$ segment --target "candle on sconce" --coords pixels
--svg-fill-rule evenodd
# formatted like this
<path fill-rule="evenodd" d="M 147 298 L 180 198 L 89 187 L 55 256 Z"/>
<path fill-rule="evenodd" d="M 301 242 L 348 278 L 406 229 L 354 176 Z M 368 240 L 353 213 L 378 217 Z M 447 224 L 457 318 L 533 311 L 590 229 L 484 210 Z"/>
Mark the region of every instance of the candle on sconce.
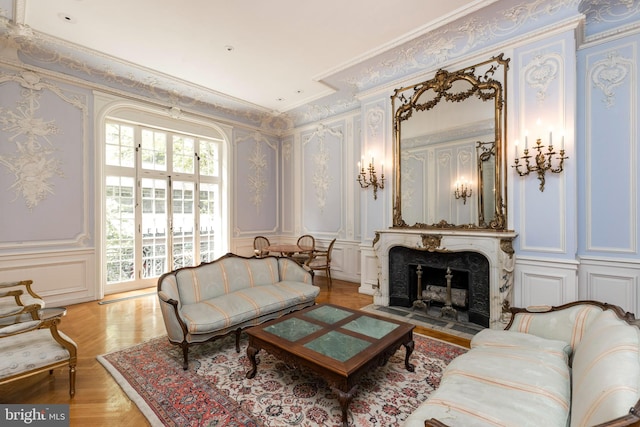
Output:
<path fill-rule="evenodd" d="M 552 132 L 553 131 L 549 130 L 549 147 L 552 147 L 553 146 L 552 137 Z"/>
<path fill-rule="evenodd" d="M 518 155 L 518 147 L 519 141 L 517 140 L 516 139 L 514 144 L 515 148 L 515 156 L 517 159 Z"/>
<path fill-rule="evenodd" d="M 526 151 L 528 148 L 528 131 L 525 131 L 524 136 L 525 145 L 524 148 Z"/>
<path fill-rule="evenodd" d="M 563 150 L 564 150 L 564 134 L 562 134 L 561 139 L 561 145 L 560 149 Z"/>
<path fill-rule="evenodd" d="M 383 176 L 384 174 L 384 162 L 382 162 L 381 165 L 381 172 Z"/>

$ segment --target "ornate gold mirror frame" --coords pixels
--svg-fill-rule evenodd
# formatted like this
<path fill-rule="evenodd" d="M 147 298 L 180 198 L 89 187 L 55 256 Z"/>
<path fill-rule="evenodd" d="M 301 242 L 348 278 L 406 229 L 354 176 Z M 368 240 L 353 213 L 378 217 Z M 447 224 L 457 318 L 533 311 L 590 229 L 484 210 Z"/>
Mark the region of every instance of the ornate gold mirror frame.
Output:
<path fill-rule="evenodd" d="M 394 116 L 394 169 L 395 173 L 394 186 L 394 203 L 393 226 L 397 228 L 449 229 L 453 228 L 502 230 L 506 229 L 506 161 L 505 156 L 506 136 L 506 83 L 509 60 L 501 54 L 484 62 L 453 72 L 439 69 L 433 79 L 395 90 L 391 97 Z M 477 199 L 477 218 L 475 222 L 464 224 L 453 224 L 444 219 L 430 224 L 419 222 L 411 225 L 406 223 L 402 215 L 402 171 L 401 167 L 402 139 L 402 124 L 412 117 L 414 113 L 431 110 L 441 102 L 461 103 L 474 97 L 484 102 L 493 102 L 493 124 L 494 141 L 484 142 L 476 141 L 478 186 L 473 194 Z M 488 159 L 495 159 L 495 167 L 490 168 L 483 166 Z M 493 188 L 484 188 L 487 184 L 488 179 L 493 182 Z M 494 168 L 494 178 L 486 173 Z M 495 195 L 492 201 L 488 197 L 493 191 Z M 449 194 L 454 198 L 452 190 Z"/>

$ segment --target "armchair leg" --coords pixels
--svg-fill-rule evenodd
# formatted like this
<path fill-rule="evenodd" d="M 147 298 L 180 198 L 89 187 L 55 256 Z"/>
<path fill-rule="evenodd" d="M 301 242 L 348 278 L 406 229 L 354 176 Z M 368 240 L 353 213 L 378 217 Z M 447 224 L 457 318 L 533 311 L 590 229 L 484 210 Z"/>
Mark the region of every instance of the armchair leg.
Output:
<path fill-rule="evenodd" d="M 75 393 L 76 370 L 76 365 L 70 365 L 69 372 L 70 389 L 69 394 L 70 392 L 70 397 L 74 397 Z"/>
<path fill-rule="evenodd" d="M 330 269 L 327 269 L 328 286 L 328 289 L 331 289 L 332 287 L 332 281 Z"/>

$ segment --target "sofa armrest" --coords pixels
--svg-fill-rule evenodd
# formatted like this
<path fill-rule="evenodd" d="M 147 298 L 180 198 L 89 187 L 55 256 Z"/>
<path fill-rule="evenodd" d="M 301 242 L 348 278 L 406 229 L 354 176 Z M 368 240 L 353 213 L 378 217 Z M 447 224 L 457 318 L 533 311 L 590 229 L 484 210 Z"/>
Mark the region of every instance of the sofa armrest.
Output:
<path fill-rule="evenodd" d="M 279 277 L 281 281 L 302 282 L 302 283 L 311 284 L 313 283 L 313 276 L 308 266 L 299 264 L 299 263 L 289 258 L 283 257 L 278 258 L 279 272 Z"/>
<path fill-rule="evenodd" d="M 178 301 L 170 297 L 167 293 L 163 291 L 159 291 L 158 294 L 159 299 L 163 302 L 167 303 L 176 307 L 176 309 L 178 305 Z"/>
<path fill-rule="evenodd" d="M 181 305 L 179 301 L 171 297 L 167 292 L 158 289 L 158 296 L 163 317 L 169 340 L 173 342 L 182 342 L 188 334 L 188 330 L 186 325 L 180 316 L 179 310 Z"/>
<path fill-rule="evenodd" d="M 640 400 L 630 409 L 628 414 L 622 417 L 603 423 L 599 424 L 593 427 L 640 427 Z"/>

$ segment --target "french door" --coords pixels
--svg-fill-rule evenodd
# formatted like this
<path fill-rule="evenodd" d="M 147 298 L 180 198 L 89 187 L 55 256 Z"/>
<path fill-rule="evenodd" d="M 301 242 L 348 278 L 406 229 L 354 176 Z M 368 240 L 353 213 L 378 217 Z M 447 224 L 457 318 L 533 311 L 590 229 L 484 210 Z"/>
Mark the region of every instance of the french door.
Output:
<path fill-rule="evenodd" d="M 180 267 L 195 265 L 218 257 L 221 232 L 219 153 L 221 141 L 146 127 L 141 125 L 108 121 L 107 125 L 105 179 L 105 237 L 106 293 L 110 293 L 152 286 L 163 273 Z"/>

